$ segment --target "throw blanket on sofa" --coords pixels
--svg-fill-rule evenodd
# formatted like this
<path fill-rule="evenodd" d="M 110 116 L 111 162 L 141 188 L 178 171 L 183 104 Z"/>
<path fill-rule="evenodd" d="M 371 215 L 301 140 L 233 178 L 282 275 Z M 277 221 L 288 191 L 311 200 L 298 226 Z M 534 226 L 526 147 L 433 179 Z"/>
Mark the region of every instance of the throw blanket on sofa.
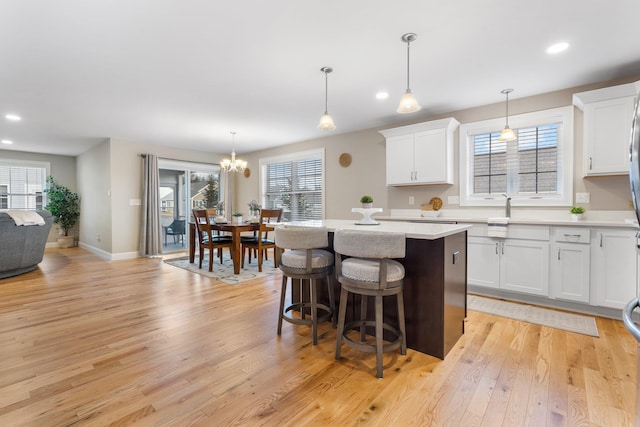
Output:
<path fill-rule="evenodd" d="M 14 221 L 17 226 L 23 226 L 38 225 L 40 226 L 45 225 L 45 221 L 42 216 L 34 211 L 22 210 L 9 210 L 5 211 Z"/>

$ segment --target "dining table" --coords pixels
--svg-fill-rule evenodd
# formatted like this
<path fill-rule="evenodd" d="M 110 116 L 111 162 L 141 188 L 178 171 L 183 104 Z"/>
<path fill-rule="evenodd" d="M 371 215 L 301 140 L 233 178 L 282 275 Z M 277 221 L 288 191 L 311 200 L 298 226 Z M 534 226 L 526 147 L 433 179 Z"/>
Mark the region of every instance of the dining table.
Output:
<path fill-rule="evenodd" d="M 238 223 L 218 223 L 220 222 L 212 224 L 212 229 L 222 232 L 229 232 L 232 236 L 231 257 L 233 262 L 234 274 L 240 274 L 241 257 L 241 234 L 244 232 L 249 232 L 256 231 L 260 229 L 259 223 L 252 223 L 248 222 Z M 194 264 L 195 257 L 196 235 L 196 227 L 194 222 L 189 222 L 189 262 Z"/>

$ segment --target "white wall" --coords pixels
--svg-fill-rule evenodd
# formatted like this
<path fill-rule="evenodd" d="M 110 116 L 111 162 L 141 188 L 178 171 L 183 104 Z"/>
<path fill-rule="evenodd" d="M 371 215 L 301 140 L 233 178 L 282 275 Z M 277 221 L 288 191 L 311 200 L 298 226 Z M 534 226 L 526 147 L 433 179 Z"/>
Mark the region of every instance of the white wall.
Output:
<path fill-rule="evenodd" d="M 429 185 L 398 187 L 386 187 L 385 142 L 383 136 L 377 132 L 380 128 L 338 135 L 327 133 L 326 137 L 241 155 L 242 159 L 248 161 L 252 172 L 249 178 L 239 177 L 236 181 L 235 191 L 236 203 L 246 209 L 246 203 L 253 199 L 259 200 L 259 158 L 320 148 L 326 148 L 326 218 L 358 218 L 349 211 L 358 206 L 360 195 L 369 194 L 375 198 L 374 206 L 386 209 L 419 209 L 420 204 L 436 196 L 442 198 L 446 209 L 465 209 L 455 205 L 448 205 L 446 197 L 459 195 L 458 161 L 459 151 L 457 130 L 455 136 L 455 185 Z M 590 192 L 592 202 L 585 206 L 588 211 L 599 210 L 632 210 L 628 176 L 582 178 L 582 112 L 574 107 L 574 192 Z M 510 114 L 517 114 L 571 105 L 573 93 L 640 80 L 640 75 L 622 79 L 523 98 L 509 99 Z M 470 109 L 452 112 L 435 116 L 423 111 L 411 115 L 410 121 L 399 122 L 389 128 L 448 117 L 453 117 L 462 123 L 505 117 L 504 102 Z M 345 169 L 338 164 L 338 158 L 342 152 L 350 153 L 353 159 L 351 166 Z M 409 205 L 409 196 L 415 197 L 415 205 Z"/>
<path fill-rule="evenodd" d="M 81 231 L 81 242 L 85 247 L 111 259 L 120 259 L 138 256 L 141 218 L 141 205 L 131 205 L 130 200 L 142 199 L 142 159 L 140 155 L 144 153 L 154 154 L 162 158 L 203 163 L 219 163 L 223 156 L 215 153 L 182 149 L 147 143 L 139 143 L 112 139 L 79 156 L 78 180 L 87 183 L 81 194 L 81 198 L 88 197 L 82 208 L 86 210 L 86 217 L 81 226 L 87 228 Z M 96 233 L 102 234 L 100 243 L 95 239 Z"/>

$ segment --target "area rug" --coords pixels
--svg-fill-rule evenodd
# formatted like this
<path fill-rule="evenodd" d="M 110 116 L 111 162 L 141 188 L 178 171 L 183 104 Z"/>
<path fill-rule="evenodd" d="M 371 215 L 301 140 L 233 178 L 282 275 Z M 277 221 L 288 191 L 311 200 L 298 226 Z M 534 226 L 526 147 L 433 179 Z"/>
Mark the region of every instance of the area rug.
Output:
<path fill-rule="evenodd" d="M 245 258 L 245 267 L 236 275 L 233 270 L 233 264 L 230 258 L 224 256 L 222 265 L 217 258 L 214 263 L 212 272 L 208 272 L 208 258 L 203 261 L 202 269 L 198 268 L 198 257 L 193 264 L 189 263 L 188 257 L 177 258 L 167 259 L 164 262 L 170 265 L 229 284 L 236 284 L 248 281 L 254 279 L 268 276 L 274 274 L 280 273 L 280 269 L 274 268 L 272 258 L 263 262 L 262 272 L 258 272 L 258 266 L 257 259 L 253 258 L 251 263 L 247 263 Z"/>
<path fill-rule="evenodd" d="M 594 317 L 580 315 L 537 307 L 526 304 L 515 303 L 472 295 L 468 295 L 468 309 L 537 324 L 596 337 L 600 337 Z"/>

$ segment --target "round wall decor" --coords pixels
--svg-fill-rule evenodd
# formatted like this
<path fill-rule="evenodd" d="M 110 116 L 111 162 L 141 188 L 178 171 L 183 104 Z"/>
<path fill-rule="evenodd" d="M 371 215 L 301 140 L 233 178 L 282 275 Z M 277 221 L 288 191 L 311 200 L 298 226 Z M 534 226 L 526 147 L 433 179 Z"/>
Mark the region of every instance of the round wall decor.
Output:
<path fill-rule="evenodd" d="M 339 158 L 339 164 L 343 167 L 347 167 L 351 165 L 352 159 L 351 155 L 348 153 L 342 153 Z"/>
<path fill-rule="evenodd" d="M 250 177 L 251 173 L 250 169 L 249 168 L 245 168 L 243 173 L 246 178 Z"/>

